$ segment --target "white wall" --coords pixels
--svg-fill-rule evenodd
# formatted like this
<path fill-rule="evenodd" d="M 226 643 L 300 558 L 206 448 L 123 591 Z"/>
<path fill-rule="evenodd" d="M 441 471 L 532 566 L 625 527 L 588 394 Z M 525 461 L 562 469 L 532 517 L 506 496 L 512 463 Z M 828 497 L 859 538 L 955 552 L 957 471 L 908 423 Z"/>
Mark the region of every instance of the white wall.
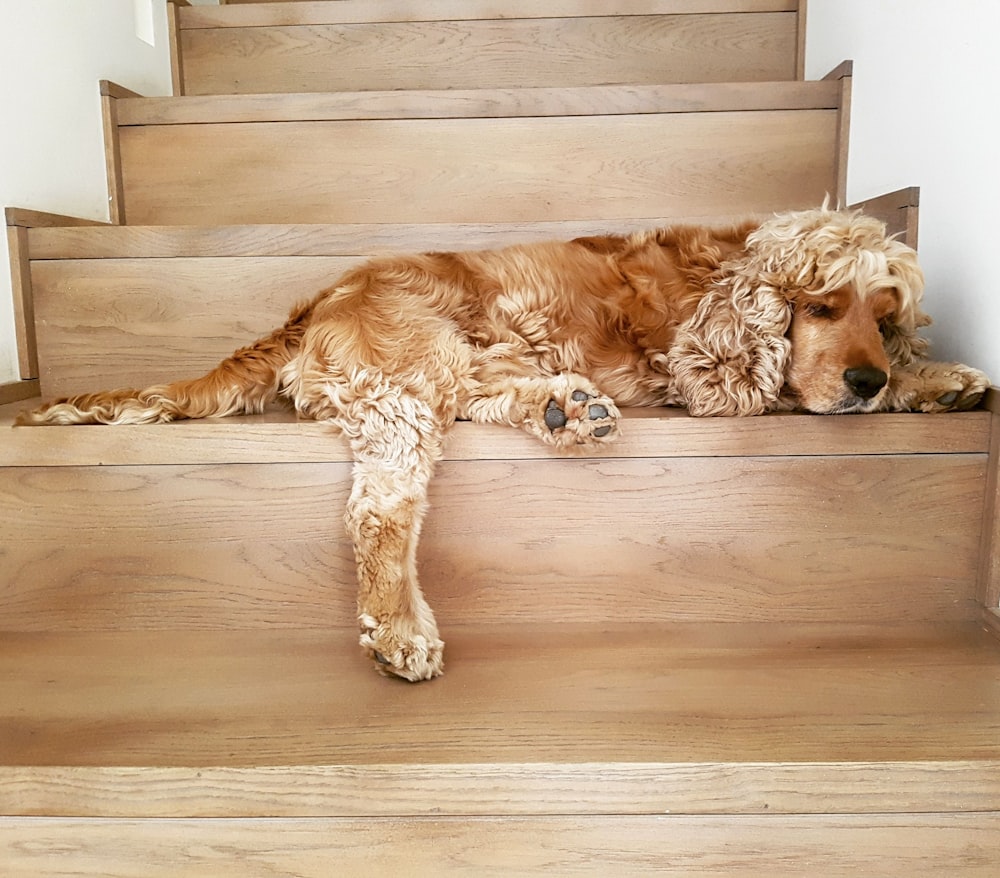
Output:
<path fill-rule="evenodd" d="M 1000 57 L 995 46 L 1000 29 L 1000 2 L 988 0 L 809 0 L 807 20 L 807 78 L 819 78 L 846 58 L 855 61 L 848 180 L 848 198 L 852 202 L 914 184 L 921 188 L 919 248 L 927 280 L 926 308 L 935 320 L 928 333 L 933 340 L 932 357 L 963 360 L 988 371 L 994 383 L 1000 383 L 1000 289 L 992 262 L 996 243 L 994 211 L 1000 209 L 1000 185 L 997 181 L 997 130 L 1000 125 Z"/>
<path fill-rule="evenodd" d="M 14 206 L 107 221 L 108 211 L 98 81 L 105 78 L 145 95 L 170 94 L 169 53 L 166 28 L 165 0 L 144 0 L 147 10 L 152 3 L 155 47 L 135 36 L 136 0 L 0 0 L 0 126 L 0 207 Z M 0 383 L 19 379 L 14 341 L 8 253 L 5 240 L 0 243 Z"/>
<path fill-rule="evenodd" d="M 920 250 L 928 280 L 927 307 L 936 319 L 931 331 L 935 355 L 965 360 L 987 370 L 1000 383 L 1000 346 L 992 341 L 1000 326 L 1000 295 L 994 294 L 992 212 L 1000 203 L 1000 192 L 993 165 L 1000 59 L 993 46 L 1000 29 L 1000 3 L 994 0 L 808 0 L 807 76 L 818 79 L 845 58 L 855 60 L 854 94 L 848 188 L 851 202 L 913 184 L 921 187 Z M 170 92 L 164 0 L 0 0 L 0 204 L 100 219 L 108 217 L 97 81 L 104 77 L 148 96 Z M 0 245 L 0 383 L 17 378 L 7 251 Z M 153 2 L 155 48 L 135 36 L 135 3 Z"/>

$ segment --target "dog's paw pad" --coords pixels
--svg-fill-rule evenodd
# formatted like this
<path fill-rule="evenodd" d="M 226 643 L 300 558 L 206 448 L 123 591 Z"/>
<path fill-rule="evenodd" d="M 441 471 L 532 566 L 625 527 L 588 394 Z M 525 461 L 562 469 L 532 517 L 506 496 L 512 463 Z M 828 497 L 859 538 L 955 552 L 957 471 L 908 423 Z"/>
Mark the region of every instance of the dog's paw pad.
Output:
<path fill-rule="evenodd" d="M 619 412 L 611 399 L 600 395 L 597 390 L 578 387 L 557 394 L 547 402 L 544 414 L 544 422 L 555 444 L 566 447 L 578 446 L 614 437 L 618 429 Z"/>
<path fill-rule="evenodd" d="M 954 404 L 960 395 L 958 391 L 951 391 L 939 396 L 936 401 L 939 404 L 943 406 L 950 406 Z"/>
<path fill-rule="evenodd" d="M 560 408 L 555 400 L 550 400 L 546 409 L 544 417 L 545 424 L 551 431 L 555 431 L 565 427 L 568 419 L 564 411 Z"/>

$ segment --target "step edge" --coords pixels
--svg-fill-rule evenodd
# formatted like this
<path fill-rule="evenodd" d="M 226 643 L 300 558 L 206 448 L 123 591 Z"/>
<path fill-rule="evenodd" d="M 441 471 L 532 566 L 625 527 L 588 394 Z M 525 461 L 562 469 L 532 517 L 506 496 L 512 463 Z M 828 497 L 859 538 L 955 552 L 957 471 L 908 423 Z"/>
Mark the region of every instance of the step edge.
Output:
<path fill-rule="evenodd" d="M 610 9 L 605 3 L 551 2 L 541 5 L 528 0 L 506 3 L 504 14 L 498 14 L 494 5 L 487 2 L 470 2 L 466 0 L 459 4 L 429 0 L 417 5 L 383 3 L 373 8 L 372 4 L 342 0 L 336 4 L 315 1 L 294 4 L 294 9 L 282 8 L 277 4 L 266 4 L 262 9 L 258 4 L 186 7 L 179 10 L 179 23 L 182 30 L 213 28 L 286 26 L 325 24 L 368 24 L 402 22 L 534 18 L 618 17 L 627 16 L 693 14 L 798 12 L 798 0 L 647 0 L 626 10 Z"/>
<path fill-rule="evenodd" d="M 469 118 L 589 116 L 815 110 L 837 110 L 841 104 L 840 83 L 827 79 L 815 81 L 696 83 L 481 89 L 254 94 L 159 97 L 118 97 L 118 127 L 265 122 L 387 120 Z"/>
<path fill-rule="evenodd" d="M 0 766 L 0 812 L 7 816 L 57 816 L 148 818 L 396 816 L 468 816 L 570 814 L 807 814 L 977 812 L 1000 810 L 1000 759 L 968 759 L 887 762 L 713 763 L 460 763 L 433 765 L 285 765 L 238 768 L 195 766 L 184 768 L 144 767 Z M 464 800 L 454 801 L 459 790 L 468 790 Z"/>
<path fill-rule="evenodd" d="M 830 416 L 781 413 L 743 419 L 696 419 L 681 410 L 627 409 L 622 439 L 610 446 L 568 457 L 509 427 L 458 422 L 445 441 L 444 461 L 502 460 L 560 460 L 689 457 L 783 457 L 924 454 L 985 454 L 989 451 L 991 415 L 985 411 L 939 414 L 888 413 L 859 416 Z M 347 444 L 322 422 L 296 420 L 293 413 L 279 412 L 264 415 L 147 425 L 63 427 L 12 427 L 16 412 L 33 406 L 32 402 L 0 407 L 0 466 L 52 466 L 332 462 L 352 460 Z"/>

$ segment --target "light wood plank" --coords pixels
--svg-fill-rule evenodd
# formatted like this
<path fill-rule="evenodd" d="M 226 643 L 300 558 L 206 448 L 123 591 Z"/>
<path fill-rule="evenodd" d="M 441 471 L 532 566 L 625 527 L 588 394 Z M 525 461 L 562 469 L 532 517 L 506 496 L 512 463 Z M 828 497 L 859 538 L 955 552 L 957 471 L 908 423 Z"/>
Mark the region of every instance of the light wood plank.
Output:
<path fill-rule="evenodd" d="M 353 630 L 6 635 L 0 645 L 0 719 L 4 743 L 0 807 L 9 814 L 71 813 L 92 816 L 366 815 L 378 803 L 379 813 L 495 814 L 868 812 L 997 808 L 1000 785 L 995 736 L 1000 725 L 1000 645 L 975 624 L 963 626 L 644 626 L 621 622 L 603 626 L 527 625 L 454 630 L 446 675 L 419 687 L 379 678 L 358 651 Z"/>
<path fill-rule="evenodd" d="M 918 248 L 918 234 L 919 200 L 920 192 L 919 187 L 908 187 L 903 189 L 866 199 L 853 206 L 885 222 L 889 234 L 898 235 L 903 242 L 914 249 Z"/>
<path fill-rule="evenodd" d="M 620 220 L 546 221 L 504 223 L 429 223 L 407 224 L 378 223 L 308 224 L 262 224 L 231 226 L 106 226 L 99 228 L 32 228 L 27 231 L 34 259 L 101 259 L 149 257 L 342 256 L 369 256 L 381 253 L 481 249 L 535 241 L 568 240 L 575 237 L 613 232 L 621 234 L 683 222 L 717 225 L 731 224 L 738 217 L 722 216 L 625 218 Z"/>
<path fill-rule="evenodd" d="M 26 379 L 22 380 L 0 384 L 0 406 L 4 406 L 13 403 L 37 398 L 39 394 L 37 379 Z"/>
<path fill-rule="evenodd" d="M 980 550 L 980 565 L 978 599 L 982 606 L 988 611 L 1000 610 L 1000 414 L 997 410 L 998 397 L 995 391 L 989 394 L 988 402 L 993 410 L 990 412 L 992 420 L 990 453 L 985 494 L 984 522 Z"/>
<path fill-rule="evenodd" d="M 504 621 L 591 622 L 627 615 L 644 621 L 860 621 L 979 620 L 981 610 L 975 598 L 984 469 L 983 455 L 912 456 L 848 458 L 705 458 L 441 463 L 430 493 L 431 511 L 424 526 L 419 562 L 425 590 L 444 628 Z M 350 464 L 346 463 L 192 466 L 10 467 L 0 471 L 0 511 L 9 523 L 3 613 L 7 630 L 327 627 L 351 625 L 355 615 L 355 562 L 341 522 L 350 483 Z"/>
<path fill-rule="evenodd" d="M 561 16 L 545 7 L 543 15 L 521 16 L 515 11 L 473 21 L 467 13 L 443 20 L 369 22 L 183 29 L 180 33 L 186 94 L 221 94 L 327 92 L 343 90 L 460 89 L 537 86 L 564 87 L 626 83 L 775 81 L 795 79 L 796 47 L 796 16 L 789 12 L 728 14 Z M 336 17 L 340 2 L 327 17 Z"/>
<path fill-rule="evenodd" d="M 255 766 L 250 768 L 176 767 L 0 766 L 0 801 L 8 814 L 39 816 L 72 814 L 92 818 L 184 818 L 372 816 L 371 802 L 379 802 L 379 814 L 481 816 L 511 815 L 664 814 L 813 814 L 965 812 L 995 809 L 1000 795 L 1000 761 L 987 759 L 820 763 L 801 762 L 699 763 L 625 762 L 553 763 L 531 760 L 525 763 L 473 763 Z"/>
<path fill-rule="evenodd" d="M 126 204 L 130 224 L 223 224 L 269 222 L 500 222 L 634 218 L 638 216 L 728 215 L 814 205 L 838 184 L 834 145 L 838 112 L 819 110 L 600 117 L 212 124 L 129 127 L 120 130 Z M 712 163 L 704 163 L 705 143 L 714 144 Z M 725 176 L 715 172 L 721 162 L 728 168 Z"/>
<path fill-rule="evenodd" d="M 216 821 L 83 821 L 70 818 L 0 822 L 0 855 L 18 875 L 171 878 L 179 874 L 209 878 L 244 878 L 248 875 L 295 875 L 304 878 L 328 878 L 333 862 L 339 875 L 506 878 L 546 873 L 567 876 L 726 876 L 730 878 L 813 875 L 819 862 L 825 878 L 896 878 L 903 873 L 909 878 L 993 878 L 1000 848 L 996 832 L 1000 813 L 964 814 L 728 818 L 676 816 L 506 819 L 389 818 Z"/>
<path fill-rule="evenodd" d="M 35 262 L 33 272 L 41 388 L 46 397 L 115 386 L 143 386 L 204 373 L 235 350 L 281 324 L 293 303 L 310 298 L 335 280 L 346 268 L 359 262 L 361 257 L 311 257 L 296 259 L 279 258 L 262 260 L 229 258 L 193 261 L 178 259 L 130 260 Z"/>
<path fill-rule="evenodd" d="M 34 306 L 34 295 L 31 277 L 30 254 L 27 230 L 23 226 L 7 225 L 6 235 L 10 265 L 11 286 L 19 376 L 23 380 L 37 379 L 40 373 L 37 344 L 36 325 Z"/>
<path fill-rule="evenodd" d="M 168 0 L 166 7 L 167 13 L 167 23 L 169 46 L 171 81 L 171 93 L 175 96 L 180 96 L 184 94 L 183 57 L 180 50 L 180 40 L 178 7 L 188 5 L 187 0 Z"/>
<path fill-rule="evenodd" d="M 625 10 L 601 0 L 550 0 L 543 8 L 531 0 L 506 0 L 502 16 L 498 15 L 495 5 L 486 0 L 427 0 L 416 6 L 403 0 L 338 0 L 337 4 L 319 0 L 304 0 L 286 5 L 237 6 L 231 9 L 201 6 L 183 10 L 181 19 L 183 28 L 264 26 L 298 24 L 348 23 L 415 21 L 488 20 L 500 18 L 584 17 L 665 14 L 715 14 L 753 12 L 794 12 L 801 4 L 796 0 L 644 0 L 629 3 Z"/>
<path fill-rule="evenodd" d="M 79 226 L 88 227 L 102 226 L 107 227 L 109 223 L 106 222 L 21 208 L 9 207 L 5 209 L 6 225 L 11 226 L 21 226 L 29 228 L 75 227 Z"/>
<path fill-rule="evenodd" d="M 385 91 L 344 91 L 332 93 L 186 96 L 182 101 L 167 97 L 121 99 L 118 104 L 118 124 L 122 126 L 246 122 L 427 118 L 623 115 L 650 113 L 682 113 L 811 109 L 836 109 L 841 106 L 842 90 L 837 81 L 775 83 L 721 83 L 670 85 L 506 88 Z"/>
<path fill-rule="evenodd" d="M 673 457 L 807 455 L 986 454 L 990 446 L 990 417 L 985 411 L 930 415 L 888 414 L 837 417 L 796 414 L 773 414 L 755 418 L 703 419 L 689 417 L 682 409 L 625 409 L 624 435 L 611 446 L 579 455 L 580 459 Z M 261 415 L 108 428 L 21 428 L 6 431 L 1 462 L 8 466 L 62 466 L 253 463 L 296 463 L 349 461 L 349 447 L 324 424 L 300 420 L 285 410 L 273 409 Z M 563 459 L 556 451 L 509 427 L 456 423 L 445 440 L 445 460 L 540 460 Z M 9 428 L 23 404 L 0 407 L 0 429 Z"/>
<path fill-rule="evenodd" d="M 108 196 L 109 218 L 111 223 L 117 225 L 122 224 L 126 221 L 122 172 L 122 158 L 120 146 L 120 131 L 117 115 L 117 106 L 121 96 L 113 85 L 104 81 L 101 90 L 101 111 Z"/>

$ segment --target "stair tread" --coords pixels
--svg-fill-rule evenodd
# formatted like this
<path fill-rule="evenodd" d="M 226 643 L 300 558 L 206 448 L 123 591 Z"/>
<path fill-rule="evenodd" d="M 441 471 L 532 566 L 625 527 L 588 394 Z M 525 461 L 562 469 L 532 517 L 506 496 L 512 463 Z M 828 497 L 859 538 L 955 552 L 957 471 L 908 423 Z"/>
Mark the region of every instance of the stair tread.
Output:
<path fill-rule="evenodd" d="M 442 89 L 403 89 L 358 91 L 267 93 L 149 97 L 124 97 L 117 100 L 118 125 L 123 126 L 211 123 L 450 118 L 481 117 L 628 115 L 648 113 L 685 113 L 765 110 L 837 109 L 841 102 L 841 86 L 837 80 L 787 81 L 602 85 L 591 86 Z"/>
<path fill-rule="evenodd" d="M 439 803 L 443 810 L 466 807 L 471 796 L 487 807 L 518 785 L 563 775 L 579 784 L 603 778 L 590 792 L 591 805 L 622 802 L 670 765 L 684 777 L 674 795 L 694 798 L 728 777 L 774 783 L 792 776 L 825 778 L 832 796 L 839 767 L 854 766 L 855 810 L 885 806 L 889 799 L 953 790 L 952 796 L 993 796 L 991 807 L 1000 807 L 1000 645 L 979 623 L 892 625 L 643 625 L 638 621 L 600 625 L 499 625 L 449 630 L 449 666 L 441 679 L 416 686 L 378 677 L 359 653 L 353 630 L 226 632 L 10 633 L 0 638 L 0 779 L 16 781 L 27 797 L 46 777 L 61 784 L 71 769 L 108 770 L 104 785 L 177 785 L 162 796 L 179 796 L 189 783 L 219 783 L 212 770 L 235 772 L 247 795 L 257 782 L 264 797 L 284 786 L 294 798 L 297 780 L 319 782 L 331 767 L 354 770 L 373 784 L 407 781 L 412 787 L 462 776 L 494 779 L 497 788 L 455 789 Z M 922 776 L 926 790 L 864 788 L 866 773 L 880 767 L 902 779 Z M 923 769 L 952 763 L 958 772 L 977 767 L 976 780 L 958 781 L 955 774 L 928 784 Z M 155 807 L 162 795 L 154 791 L 144 806 L 138 793 L 134 807 Z M 161 770 L 140 780 L 129 768 Z M 556 784 L 539 797 L 567 796 Z M 823 785 L 810 791 L 823 808 Z M 727 794 L 735 800 L 750 794 L 736 788 Z"/>
<path fill-rule="evenodd" d="M 412 21 L 445 21 L 508 18 L 537 18 L 587 16 L 610 16 L 664 14 L 712 14 L 726 12 L 759 12 L 796 11 L 798 4 L 795 0 L 645 0 L 641 3 L 610 4 L 603 0 L 561 0 L 540 6 L 533 0 L 507 1 L 503 14 L 498 16 L 495 4 L 484 0 L 435 0 L 419 4 L 364 0 L 341 0 L 337 3 L 310 0 L 292 3 L 252 5 L 194 6 L 182 10 L 181 28 L 299 25 L 330 23 L 358 23 Z"/>
<path fill-rule="evenodd" d="M 903 413 L 835 417 L 780 412 L 752 418 L 694 418 L 679 408 L 624 409 L 625 422 L 621 439 L 607 447 L 578 456 L 609 458 L 666 457 L 961 453 L 986 453 L 989 449 L 990 415 L 987 411 L 926 415 Z M 319 462 L 351 460 L 348 446 L 324 423 L 300 420 L 291 412 L 276 408 L 264 414 L 148 425 L 60 428 L 11 428 L 16 413 L 39 403 L 39 399 L 0 406 L 0 465 L 39 466 L 172 464 L 177 463 Z M 516 428 L 461 422 L 453 427 L 445 443 L 445 460 L 566 458 Z"/>

